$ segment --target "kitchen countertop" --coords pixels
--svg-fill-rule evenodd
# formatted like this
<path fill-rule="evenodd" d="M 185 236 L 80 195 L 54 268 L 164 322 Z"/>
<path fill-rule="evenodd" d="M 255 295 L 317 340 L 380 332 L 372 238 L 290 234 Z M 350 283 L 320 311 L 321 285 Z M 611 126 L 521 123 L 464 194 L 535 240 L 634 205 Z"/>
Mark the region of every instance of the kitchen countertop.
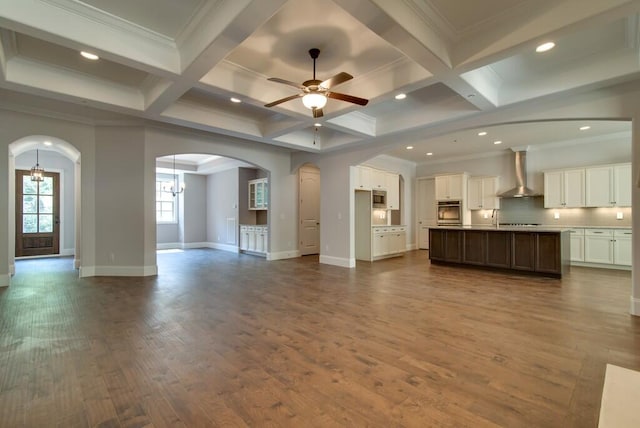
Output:
<path fill-rule="evenodd" d="M 557 226 L 516 226 L 500 225 L 498 228 L 494 225 L 467 225 L 463 226 L 442 225 L 434 227 L 438 229 L 459 230 L 497 231 L 520 231 L 543 232 L 559 232 L 568 231 L 571 227 Z"/>
<path fill-rule="evenodd" d="M 372 225 L 372 228 L 381 227 L 406 227 L 406 225 L 383 225 L 375 224 L 377 225 Z"/>

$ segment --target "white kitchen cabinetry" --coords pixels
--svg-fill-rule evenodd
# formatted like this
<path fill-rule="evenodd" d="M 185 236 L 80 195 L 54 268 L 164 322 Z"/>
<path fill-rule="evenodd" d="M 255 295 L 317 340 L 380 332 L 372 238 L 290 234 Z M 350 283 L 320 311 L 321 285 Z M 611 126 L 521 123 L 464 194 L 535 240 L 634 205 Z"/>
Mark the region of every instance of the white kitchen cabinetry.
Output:
<path fill-rule="evenodd" d="M 500 205 L 500 201 L 497 196 L 498 182 L 498 177 L 473 177 L 468 179 L 468 209 L 473 210 L 479 210 L 483 209 L 487 210 L 492 209 L 499 209 Z"/>
<path fill-rule="evenodd" d="M 376 226 L 372 228 L 372 259 L 374 260 L 401 255 L 406 251 L 406 226 Z"/>
<path fill-rule="evenodd" d="M 372 169 L 367 167 L 361 166 L 356 166 L 351 168 L 353 168 L 355 181 L 354 185 L 355 189 L 360 190 L 372 190 L 371 179 Z"/>
<path fill-rule="evenodd" d="M 371 190 L 386 190 L 387 183 L 386 182 L 386 172 L 378 169 L 371 168 Z"/>
<path fill-rule="evenodd" d="M 258 225 L 240 225 L 240 250 L 244 252 L 263 254 L 267 254 L 268 244 L 268 226 Z"/>
<path fill-rule="evenodd" d="M 447 200 L 457 200 L 461 201 L 465 199 L 467 187 L 467 174 L 453 174 L 449 175 L 435 176 L 435 188 L 436 200 L 440 201 Z"/>
<path fill-rule="evenodd" d="M 593 207 L 631 206 L 631 164 L 621 164 L 619 165 L 609 165 L 586 168 L 586 206 Z"/>
<path fill-rule="evenodd" d="M 585 234 L 584 229 L 579 228 L 569 229 L 570 235 L 570 258 L 571 262 L 584 262 L 585 260 L 584 247 L 585 249 Z"/>
<path fill-rule="evenodd" d="M 616 229 L 613 234 L 614 244 L 614 264 L 625 266 L 632 266 L 632 231 L 629 229 Z"/>
<path fill-rule="evenodd" d="M 609 229 L 585 229 L 585 262 L 604 264 L 614 264 L 614 250 L 613 231 Z"/>
<path fill-rule="evenodd" d="M 544 173 L 544 204 L 545 208 L 558 208 L 581 207 L 585 206 L 585 169 L 570 169 L 572 170 L 552 171 L 548 171 Z"/>
<path fill-rule="evenodd" d="M 400 201 L 399 194 L 400 196 L 399 185 L 399 175 L 394 173 L 386 172 L 385 175 L 385 186 L 387 193 L 387 209 L 394 210 L 400 209 Z"/>
<path fill-rule="evenodd" d="M 261 179 L 248 180 L 248 185 L 249 189 L 248 194 L 249 201 L 248 208 L 250 210 L 268 210 L 268 178 L 261 178 Z"/>

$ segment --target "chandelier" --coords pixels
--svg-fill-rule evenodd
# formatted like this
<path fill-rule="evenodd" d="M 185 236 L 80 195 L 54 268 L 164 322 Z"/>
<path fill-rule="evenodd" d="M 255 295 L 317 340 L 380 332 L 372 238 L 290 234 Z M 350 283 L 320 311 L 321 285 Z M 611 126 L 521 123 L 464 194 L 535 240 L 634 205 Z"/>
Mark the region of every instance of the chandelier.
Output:
<path fill-rule="evenodd" d="M 31 181 L 40 182 L 44 181 L 44 170 L 39 164 L 39 152 L 37 148 L 36 151 L 36 164 L 32 167 L 30 171 Z"/>
<path fill-rule="evenodd" d="M 173 155 L 173 178 L 172 182 L 167 182 L 163 184 L 162 189 L 164 192 L 171 193 L 174 197 L 184 192 L 185 187 L 184 183 L 178 184 L 178 177 L 176 173 L 175 160 L 175 155 Z"/>

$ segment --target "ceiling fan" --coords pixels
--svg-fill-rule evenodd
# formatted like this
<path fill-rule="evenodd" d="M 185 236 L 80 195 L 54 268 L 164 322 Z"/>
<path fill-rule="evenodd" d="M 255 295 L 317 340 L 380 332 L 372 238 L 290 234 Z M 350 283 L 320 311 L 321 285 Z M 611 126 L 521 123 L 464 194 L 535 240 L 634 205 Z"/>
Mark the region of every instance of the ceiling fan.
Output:
<path fill-rule="evenodd" d="M 327 98 L 331 98 L 353 103 L 363 106 L 367 104 L 369 100 L 349 95 L 331 91 L 331 88 L 343 83 L 354 77 L 346 72 L 342 72 L 326 80 L 322 81 L 316 79 L 316 60 L 320 54 L 320 50 L 316 48 L 309 49 L 309 54 L 313 60 L 313 79 L 305 81 L 301 84 L 278 78 L 269 78 L 268 80 L 292 86 L 301 90 L 302 92 L 298 94 L 283 98 L 265 105 L 265 107 L 271 107 L 298 98 L 302 98 L 303 105 L 312 110 L 314 118 L 323 117 L 323 108 L 326 104 Z"/>

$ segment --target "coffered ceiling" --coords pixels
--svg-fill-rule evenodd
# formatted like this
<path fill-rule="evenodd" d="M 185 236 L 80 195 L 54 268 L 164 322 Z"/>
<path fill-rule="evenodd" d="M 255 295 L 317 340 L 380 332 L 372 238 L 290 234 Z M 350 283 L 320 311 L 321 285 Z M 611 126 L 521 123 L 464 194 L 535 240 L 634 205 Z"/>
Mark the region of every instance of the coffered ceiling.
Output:
<path fill-rule="evenodd" d="M 629 0 L 237 0 L 0 0 L 0 106 L 51 110 L 70 117 L 82 116 L 92 121 L 147 119 L 310 152 L 334 151 L 364 144 L 384 144 L 390 155 L 421 163 L 428 151 L 439 157 L 467 156 L 527 144 L 549 143 L 563 136 L 570 140 L 586 138 L 578 123 L 553 123 L 493 128 L 503 142 L 477 140 L 477 128 L 427 139 L 424 132 L 440 124 L 523 103 L 535 103 L 540 97 L 571 93 L 636 79 L 640 70 L 638 19 L 640 0 Z M 297 83 L 313 78 L 313 63 L 307 51 L 313 47 L 321 50 L 315 69 L 320 81 L 345 71 L 355 77 L 336 87 L 335 91 L 370 99 L 365 107 L 330 98 L 321 119 L 314 119 L 298 98 L 267 109 L 264 104 L 299 93 L 298 88 L 267 80 L 276 77 Z M 591 123 L 593 135 L 629 133 L 629 124 L 622 122 Z M 544 53 L 535 53 L 536 45 L 554 40 L 556 48 Z M 101 56 L 93 62 L 78 55 L 81 49 Z M 404 101 L 393 98 L 400 93 L 407 93 Z"/>

